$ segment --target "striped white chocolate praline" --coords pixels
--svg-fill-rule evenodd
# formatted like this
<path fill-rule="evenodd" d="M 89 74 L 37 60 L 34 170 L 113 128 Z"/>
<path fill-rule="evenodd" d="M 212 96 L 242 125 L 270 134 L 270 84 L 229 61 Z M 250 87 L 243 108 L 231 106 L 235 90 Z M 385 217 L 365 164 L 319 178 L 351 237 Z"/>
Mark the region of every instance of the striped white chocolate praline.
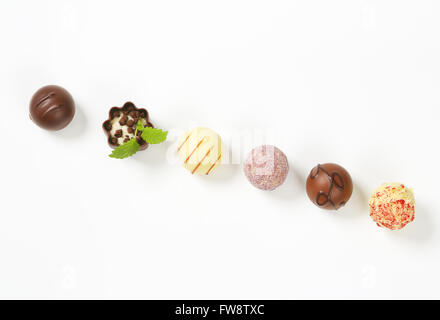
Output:
<path fill-rule="evenodd" d="M 223 150 L 223 145 L 220 136 L 211 129 L 203 127 L 198 127 L 188 131 L 179 139 L 177 152 L 180 160 L 185 168 L 193 174 L 207 175 L 213 172 L 222 162 Z"/>

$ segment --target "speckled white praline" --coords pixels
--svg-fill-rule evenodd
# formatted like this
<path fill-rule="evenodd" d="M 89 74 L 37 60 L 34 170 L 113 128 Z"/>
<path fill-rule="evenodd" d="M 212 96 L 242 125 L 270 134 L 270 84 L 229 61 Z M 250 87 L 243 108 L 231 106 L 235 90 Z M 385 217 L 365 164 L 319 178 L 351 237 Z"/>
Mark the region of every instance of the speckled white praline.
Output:
<path fill-rule="evenodd" d="M 380 227 L 384 227 L 393 230 L 397 230 L 401 229 L 414 220 L 415 216 L 415 199 L 413 190 L 400 183 L 384 183 L 374 191 L 369 202 L 370 216 L 376 223 Z"/>
<path fill-rule="evenodd" d="M 122 136 L 118 138 L 117 139 L 117 144 L 119 145 L 123 144 L 123 140 L 127 137 L 131 140 L 134 136 L 134 133 L 129 133 L 128 130 L 128 126 L 126 125 L 120 125 L 120 123 L 119 122 L 124 115 L 121 111 L 120 115 L 111 119 L 111 126 L 110 135 L 115 138 L 115 134 L 118 129 L 122 130 Z M 148 121 L 144 118 L 139 118 L 142 122 L 143 125 L 146 126 Z M 130 120 L 134 120 L 133 116 L 127 115 L 127 119 Z"/>
<path fill-rule="evenodd" d="M 263 145 L 253 149 L 246 158 L 243 166 L 244 174 L 252 185 L 262 190 L 273 190 L 283 184 L 287 176 L 289 169 L 287 157 L 285 155 L 281 150 L 274 146 L 270 145 Z"/>

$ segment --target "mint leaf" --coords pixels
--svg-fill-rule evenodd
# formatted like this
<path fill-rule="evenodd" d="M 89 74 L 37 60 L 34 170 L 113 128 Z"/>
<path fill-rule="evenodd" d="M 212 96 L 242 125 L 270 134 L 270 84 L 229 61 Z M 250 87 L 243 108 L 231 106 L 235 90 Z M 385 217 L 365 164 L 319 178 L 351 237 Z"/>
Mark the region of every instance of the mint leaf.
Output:
<path fill-rule="evenodd" d="M 118 159 L 123 159 L 133 155 L 134 154 L 138 151 L 140 146 L 136 140 L 136 138 L 132 138 L 132 139 L 114 149 L 112 153 L 108 156 L 110 157 Z"/>
<path fill-rule="evenodd" d="M 144 127 L 141 119 L 139 119 L 137 123 L 137 130 L 139 131 L 143 131 Z"/>
<path fill-rule="evenodd" d="M 158 144 L 166 140 L 168 132 L 169 131 L 163 131 L 160 129 L 153 128 L 149 127 L 146 127 L 142 129 L 142 134 L 141 136 L 143 140 L 150 144 Z"/>

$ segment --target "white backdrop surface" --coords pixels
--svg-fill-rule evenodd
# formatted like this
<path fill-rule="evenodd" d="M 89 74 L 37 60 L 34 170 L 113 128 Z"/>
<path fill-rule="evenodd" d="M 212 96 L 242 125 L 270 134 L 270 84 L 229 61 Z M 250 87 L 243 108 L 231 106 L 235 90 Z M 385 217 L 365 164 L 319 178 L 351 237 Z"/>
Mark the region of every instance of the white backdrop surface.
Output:
<path fill-rule="evenodd" d="M 206 299 L 383 298 L 440 298 L 439 164 L 440 52 L 440 1 L 250 1 L 17 1 L 1 0 L 0 7 L 1 178 L 0 189 L 0 298 L 191 298 Z M 124 160 L 113 160 L 101 126 L 111 106 L 121 106 L 127 100 L 147 109 L 155 126 L 170 130 L 170 140 Z M 224 138 L 233 160 L 208 177 L 194 177 L 174 161 L 173 152 L 176 135 L 198 124 L 214 129 Z M 402 182 L 414 189 L 417 204 L 415 221 L 399 232 L 378 228 L 368 215 L 368 197 L 381 182 Z M 327 162 L 338 162 L 350 172 L 355 183 L 354 194 L 346 207 L 335 213 L 320 210 L 309 201 L 305 192 L 305 178 L 314 165 Z M 273 143 L 286 153 L 291 169 L 285 184 L 271 193 L 253 189 L 243 175 L 240 163 L 241 155 L 262 142 Z M 29 121 L 28 106 L 31 96 L 40 86 L 56 83 L 71 91 L 78 109 L 71 125 L 61 132 L 46 132 Z"/>

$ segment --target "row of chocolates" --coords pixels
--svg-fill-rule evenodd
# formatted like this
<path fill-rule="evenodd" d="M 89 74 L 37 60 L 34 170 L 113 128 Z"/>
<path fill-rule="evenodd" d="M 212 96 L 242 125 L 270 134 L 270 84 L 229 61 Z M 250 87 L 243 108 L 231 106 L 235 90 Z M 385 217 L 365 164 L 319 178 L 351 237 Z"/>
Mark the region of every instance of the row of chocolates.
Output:
<path fill-rule="evenodd" d="M 121 107 L 112 107 L 109 112 L 108 119 L 104 121 L 103 127 L 109 145 L 114 149 L 110 157 L 121 159 L 128 157 L 141 150 L 145 150 L 150 144 L 156 144 L 165 141 L 167 136 L 167 131 L 155 128 L 149 119 L 149 115 L 146 109 L 138 108 L 131 102 L 127 102 Z M 186 169 L 193 174 L 210 175 L 222 162 L 225 148 L 220 136 L 210 128 L 198 127 L 186 132 L 179 140 L 177 150 L 178 157 Z M 342 166 L 332 163 L 319 164 L 311 170 L 306 182 L 306 192 L 311 201 L 320 208 L 330 210 L 337 210 L 348 202 L 353 192 L 353 184 L 351 176 Z M 393 230 L 401 229 L 410 222 L 414 220 L 415 212 L 415 201 L 413 191 L 400 183 L 385 183 L 374 191 L 369 202 L 370 217 L 380 226 Z M 74 100 L 68 91 L 61 87 L 52 85 L 40 88 L 33 96 L 30 103 L 30 117 L 39 126 L 48 130 L 60 130 L 66 127 L 73 119 L 75 112 Z M 252 185 L 261 190 L 274 190 L 285 182 L 289 169 L 287 157 L 279 148 L 271 145 L 262 145 L 251 150 L 244 162 L 243 168 L 244 174 Z"/>

